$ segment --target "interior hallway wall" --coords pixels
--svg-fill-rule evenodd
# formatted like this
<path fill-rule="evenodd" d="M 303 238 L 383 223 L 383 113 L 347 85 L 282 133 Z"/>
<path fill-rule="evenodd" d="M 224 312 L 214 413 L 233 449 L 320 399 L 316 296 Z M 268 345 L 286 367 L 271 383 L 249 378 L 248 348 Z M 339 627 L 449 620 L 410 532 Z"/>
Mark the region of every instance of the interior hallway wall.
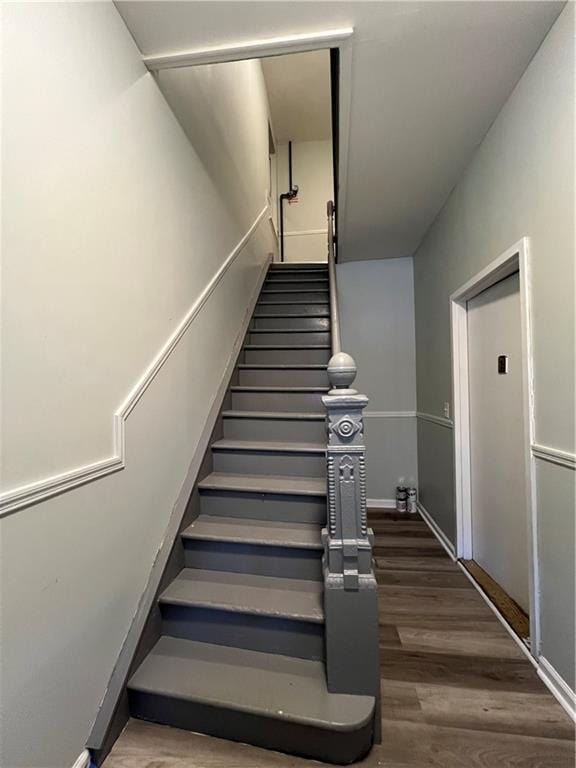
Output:
<path fill-rule="evenodd" d="M 9 3 L 2 6 L 2 462 L 4 492 L 46 480 L 57 488 L 60 474 L 89 467 L 113 454 L 113 416 L 224 265 L 229 266 L 126 420 L 125 469 L 20 509 L 1 520 L 1 627 L 0 764 L 6 768 L 65 768 L 72 765 L 83 748 L 146 583 L 268 252 L 273 249 L 266 215 L 233 261 L 226 261 L 264 210 L 268 179 L 267 101 L 259 62 L 201 68 L 184 78 L 199 107 L 183 132 L 112 3 Z M 226 194 L 235 185 L 236 197 Z"/>
<path fill-rule="evenodd" d="M 564 453 L 562 461 L 540 452 L 535 459 L 536 476 L 542 646 L 540 652 L 570 686 L 574 687 L 575 570 L 574 397 L 574 49 L 574 4 L 566 6 L 477 151 L 471 163 L 418 250 L 415 259 L 418 412 L 443 418 L 443 403 L 452 399 L 449 295 L 525 235 L 530 240 L 534 372 L 535 444 Z M 455 537 L 452 430 L 440 422 L 419 420 L 419 470 L 421 499 L 426 509 L 454 543 Z"/>
<path fill-rule="evenodd" d="M 284 204 L 285 261 L 327 261 L 326 203 L 334 198 L 333 183 L 332 140 L 318 141 L 294 142 L 292 146 L 293 166 L 293 183 L 299 186 L 298 202 L 290 204 L 285 200 Z M 278 146 L 278 195 L 289 190 L 288 154 L 288 144 Z"/>
<path fill-rule="evenodd" d="M 354 356 L 358 369 L 357 378 L 353 386 L 360 392 L 368 396 L 370 401 L 365 411 L 365 432 L 367 451 L 367 494 L 369 499 L 390 502 L 395 498 L 395 488 L 400 478 L 413 485 L 417 485 L 416 394 L 413 267 L 411 257 L 405 258 L 347 262 L 337 265 L 337 274 L 343 350 Z"/>

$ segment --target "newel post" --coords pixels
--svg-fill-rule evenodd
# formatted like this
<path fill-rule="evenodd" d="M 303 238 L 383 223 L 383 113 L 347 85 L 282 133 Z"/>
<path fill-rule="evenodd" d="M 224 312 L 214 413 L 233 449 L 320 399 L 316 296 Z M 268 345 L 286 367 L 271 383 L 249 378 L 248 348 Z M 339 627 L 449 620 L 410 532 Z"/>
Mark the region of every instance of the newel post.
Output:
<path fill-rule="evenodd" d="M 323 400 L 327 410 L 328 443 L 327 450 L 328 510 L 327 527 L 323 528 L 326 638 L 326 661 L 328 688 L 333 692 L 377 695 L 379 686 L 378 621 L 377 585 L 373 569 L 372 552 L 373 535 L 367 524 L 363 411 L 369 401 L 367 397 L 350 388 L 356 375 L 356 366 L 351 356 L 338 351 L 331 359 L 328 366 L 328 376 L 332 388 Z"/>

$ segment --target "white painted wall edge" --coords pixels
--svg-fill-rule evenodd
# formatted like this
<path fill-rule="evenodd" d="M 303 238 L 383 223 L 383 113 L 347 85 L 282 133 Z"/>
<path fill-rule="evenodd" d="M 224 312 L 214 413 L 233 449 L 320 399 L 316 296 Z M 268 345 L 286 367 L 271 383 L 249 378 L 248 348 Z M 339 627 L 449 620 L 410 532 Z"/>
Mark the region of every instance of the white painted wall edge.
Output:
<path fill-rule="evenodd" d="M 329 48 L 348 39 L 354 32 L 353 28 L 342 28 L 331 30 L 247 41 L 206 48 L 193 49 L 185 51 L 176 51 L 155 55 L 143 56 L 142 60 L 150 71 L 157 71 L 163 69 L 184 67 L 192 65 L 233 61 L 277 55 L 288 52 L 292 53 Z"/>
<path fill-rule="evenodd" d="M 551 447 L 533 443 L 531 446 L 532 455 L 536 458 L 568 468 L 573 470 L 576 469 L 576 454 Z"/>
<path fill-rule="evenodd" d="M 318 235 L 327 235 L 327 229 L 311 229 L 307 230 L 299 230 L 285 231 L 284 236 L 286 237 Z"/>
<path fill-rule="evenodd" d="M 364 418 L 381 418 L 385 419 L 398 418 L 415 418 L 417 414 L 415 411 L 368 411 L 363 414 Z"/>
<path fill-rule="evenodd" d="M 442 530 L 437 524 L 419 500 L 417 506 L 419 512 L 426 523 L 445 550 L 452 561 L 456 562 L 455 549 L 453 544 Z"/>
<path fill-rule="evenodd" d="M 157 553 L 145 588 L 142 594 L 102 700 L 87 744 L 91 750 L 100 750 L 108 733 L 115 711 L 116 706 L 124 687 L 147 620 L 155 599 L 192 492 L 198 477 L 218 417 L 250 323 L 271 260 L 269 256 L 264 261 L 253 291 L 219 386 L 209 409 L 205 424 L 197 447 L 191 460 L 187 475 L 173 508 L 164 537 Z"/>
<path fill-rule="evenodd" d="M 574 722 L 576 722 L 576 694 L 569 686 L 545 657 L 540 656 L 538 660 L 538 675 Z"/>
<path fill-rule="evenodd" d="M 91 759 L 90 754 L 86 748 L 78 757 L 73 764 L 72 768 L 88 768 Z"/>
<path fill-rule="evenodd" d="M 416 415 L 419 419 L 445 427 L 449 428 L 453 428 L 454 424 L 452 420 L 447 418 L 424 412 L 417 411 Z"/>
<path fill-rule="evenodd" d="M 121 470 L 125 468 L 125 423 L 130 414 L 180 341 L 202 308 L 266 215 L 269 209 L 267 204 L 258 215 L 250 228 L 226 258 L 218 270 L 155 357 L 114 415 L 113 420 L 113 434 L 114 454 L 109 458 L 22 486 L 0 494 L 0 517 L 87 483 Z"/>

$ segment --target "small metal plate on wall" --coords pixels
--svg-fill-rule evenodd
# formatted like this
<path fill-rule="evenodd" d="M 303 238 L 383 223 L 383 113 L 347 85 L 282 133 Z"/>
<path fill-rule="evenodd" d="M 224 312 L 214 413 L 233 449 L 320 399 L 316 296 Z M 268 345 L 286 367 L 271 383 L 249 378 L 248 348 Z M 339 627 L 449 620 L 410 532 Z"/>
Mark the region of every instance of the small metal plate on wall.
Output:
<path fill-rule="evenodd" d="M 507 374 L 509 369 L 508 366 L 508 355 L 498 355 L 498 374 Z"/>

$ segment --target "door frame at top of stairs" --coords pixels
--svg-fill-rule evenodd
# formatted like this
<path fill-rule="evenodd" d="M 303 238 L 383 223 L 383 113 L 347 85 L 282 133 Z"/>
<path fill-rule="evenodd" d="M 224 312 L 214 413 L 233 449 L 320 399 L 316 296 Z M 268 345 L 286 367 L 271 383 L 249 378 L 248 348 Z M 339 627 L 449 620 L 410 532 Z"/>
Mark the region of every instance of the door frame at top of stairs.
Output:
<path fill-rule="evenodd" d="M 333 173 L 337 231 L 340 242 L 344 240 L 347 180 L 348 176 L 352 70 L 352 50 L 354 38 L 354 27 L 344 28 L 269 38 L 258 38 L 247 41 L 184 51 L 167 52 L 160 55 L 143 56 L 142 61 L 153 75 L 162 70 L 270 57 L 321 50 L 328 50 L 330 54 L 331 101 L 332 109 Z"/>
<path fill-rule="evenodd" d="M 522 347 L 522 369 L 524 444 L 523 457 L 525 476 L 529 541 L 530 635 L 530 653 L 537 660 L 540 652 L 538 545 L 536 505 L 535 462 L 532 447 L 534 443 L 534 412 L 533 357 L 531 319 L 530 254 L 528 237 L 523 237 L 454 292 L 450 297 L 454 438 L 454 461 L 456 517 L 456 558 L 461 559 L 472 559 L 471 457 L 470 453 L 468 339 L 468 301 L 498 282 L 515 273 L 519 272 L 520 286 Z"/>

